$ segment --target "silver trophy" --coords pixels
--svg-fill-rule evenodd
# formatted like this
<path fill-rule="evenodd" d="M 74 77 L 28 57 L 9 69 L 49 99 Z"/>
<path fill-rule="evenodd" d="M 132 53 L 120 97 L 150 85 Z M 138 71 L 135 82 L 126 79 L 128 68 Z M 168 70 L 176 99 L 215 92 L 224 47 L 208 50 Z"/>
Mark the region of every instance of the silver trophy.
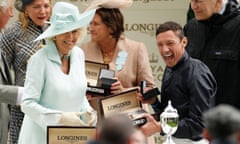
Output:
<path fill-rule="evenodd" d="M 171 104 L 171 101 L 168 101 L 168 105 L 164 110 L 164 112 L 160 115 L 160 119 L 161 125 L 163 132 L 167 134 L 167 138 L 166 139 L 163 143 L 164 144 L 174 144 L 176 143 L 172 140 L 172 136 L 176 131 L 178 127 L 178 124 L 179 116 L 176 109 L 173 108 Z"/>

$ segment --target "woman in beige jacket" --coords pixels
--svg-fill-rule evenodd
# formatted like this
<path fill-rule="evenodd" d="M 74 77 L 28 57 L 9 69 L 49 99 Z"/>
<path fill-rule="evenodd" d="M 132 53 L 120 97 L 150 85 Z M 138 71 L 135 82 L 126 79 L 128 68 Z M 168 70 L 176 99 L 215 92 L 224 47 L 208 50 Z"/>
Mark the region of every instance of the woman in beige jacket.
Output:
<path fill-rule="evenodd" d="M 81 46 L 85 54 L 85 60 L 109 64 L 109 69 L 114 70 L 117 81 L 111 85 L 111 93 L 114 94 L 131 89 L 135 87 L 139 87 L 142 80 L 146 80 L 146 87 L 154 87 L 155 85 L 149 61 L 148 54 L 147 50 L 144 43 L 131 40 L 127 38 L 124 34 L 124 18 L 120 10 L 120 6 L 116 8 L 117 4 L 116 5 L 108 3 L 102 4 L 96 11 L 95 15 L 90 23 L 89 30 L 91 36 L 91 40 Z M 90 97 L 90 103 L 98 112 L 98 118 L 102 117 L 99 113 L 99 106 L 97 103 L 98 97 Z M 148 106 L 144 104 L 143 108 L 148 111 Z M 98 119 L 98 125 L 101 124 L 101 119 Z M 149 139 L 148 142 L 151 143 L 152 139 Z M 129 2 L 125 4 L 129 6 Z"/>
<path fill-rule="evenodd" d="M 147 87 L 152 87 L 155 85 L 154 82 L 148 56 L 148 53 L 144 43 L 135 41 L 129 39 L 123 34 L 124 30 L 124 23 L 123 16 L 118 8 L 99 8 L 90 24 L 89 30 L 91 35 L 91 41 L 84 44 L 80 47 L 84 50 L 86 60 L 103 63 L 109 64 L 109 68 L 115 71 L 115 76 L 118 81 L 113 84 L 111 88 L 112 93 L 117 93 L 127 89 L 139 86 L 142 80 L 145 80 L 147 83 Z"/>

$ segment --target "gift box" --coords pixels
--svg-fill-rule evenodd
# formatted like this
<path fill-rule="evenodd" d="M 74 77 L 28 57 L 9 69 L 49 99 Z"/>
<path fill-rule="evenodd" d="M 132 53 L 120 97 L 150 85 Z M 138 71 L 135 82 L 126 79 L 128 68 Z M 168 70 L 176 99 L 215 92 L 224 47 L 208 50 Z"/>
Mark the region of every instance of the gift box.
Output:
<path fill-rule="evenodd" d="M 47 126 L 47 144 L 70 144 L 68 143 L 75 144 L 86 144 L 87 142 L 96 138 L 96 128 L 94 127 L 90 127 L 72 126 Z"/>
<path fill-rule="evenodd" d="M 115 74 L 115 72 L 114 71 L 109 69 L 109 65 L 108 64 L 100 63 L 89 61 L 85 61 L 85 65 L 87 81 L 88 82 L 87 93 L 98 95 L 107 96 L 111 94 L 110 91 L 110 90 L 112 83 L 116 82 L 115 78 L 114 80 L 113 78 Z"/>
<path fill-rule="evenodd" d="M 147 112 L 142 108 L 142 107 L 141 103 L 138 101 L 137 97 L 138 93 L 138 89 L 136 88 L 123 92 L 119 93 L 120 94 L 111 95 L 107 97 L 101 98 L 99 104 L 100 104 L 100 108 L 101 116 L 103 117 L 107 117 L 109 114 L 117 112 L 121 112 L 125 113 L 130 117 L 128 118 L 132 119 L 135 123 L 137 119 L 141 121 L 137 121 L 142 123 L 136 124 L 138 125 L 143 124 L 142 122 L 146 122 L 146 119 L 141 119 L 143 114 Z"/>

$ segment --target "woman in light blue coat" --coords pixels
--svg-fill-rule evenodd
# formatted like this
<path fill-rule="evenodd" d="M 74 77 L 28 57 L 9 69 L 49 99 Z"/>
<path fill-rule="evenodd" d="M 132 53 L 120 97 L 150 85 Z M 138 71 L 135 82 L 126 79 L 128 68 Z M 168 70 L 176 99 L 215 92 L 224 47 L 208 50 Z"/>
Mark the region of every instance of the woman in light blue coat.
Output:
<path fill-rule="evenodd" d="M 36 39 L 39 40 L 45 38 L 51 38 L 47 45 L 31 57 L 28 63 L 24 91 L 24 97 L 20 107 L 25 114 L 24 119 L 19 138 L 19 144 L 45 144 L 47 135 L 46 130 L 48 125 L 66 125 L 89 126 L 94 126 L 96 123 L 96 114 L 89 104 L 86 98 L 86 93 L 87 83 L 85 73 L 84 55 L 82 51 L 76 44 L 82 34 L 82 28 L 88 24 L 92 18 L 95 12 L 95 10 L 88 11 L 81 14 L 80 15 L 77 7 L 71 4 L 64 2 L 57 2 L 53 8 L 53 13 L 50 20 L 51 26 L 41 35 Z"/>

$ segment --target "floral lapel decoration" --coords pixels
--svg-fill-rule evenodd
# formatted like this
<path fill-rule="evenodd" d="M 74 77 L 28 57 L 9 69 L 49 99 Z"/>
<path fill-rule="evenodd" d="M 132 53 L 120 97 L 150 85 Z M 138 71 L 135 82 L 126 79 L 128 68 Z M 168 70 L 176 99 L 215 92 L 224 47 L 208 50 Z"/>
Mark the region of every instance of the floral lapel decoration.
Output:
<path fill-rule="evenodd" d="M 126 61 L 128 53 L 124 50 L 118 52 L 118 56 L 116 62 L 116 69 L 119 71 L 122 69 Z"/>

